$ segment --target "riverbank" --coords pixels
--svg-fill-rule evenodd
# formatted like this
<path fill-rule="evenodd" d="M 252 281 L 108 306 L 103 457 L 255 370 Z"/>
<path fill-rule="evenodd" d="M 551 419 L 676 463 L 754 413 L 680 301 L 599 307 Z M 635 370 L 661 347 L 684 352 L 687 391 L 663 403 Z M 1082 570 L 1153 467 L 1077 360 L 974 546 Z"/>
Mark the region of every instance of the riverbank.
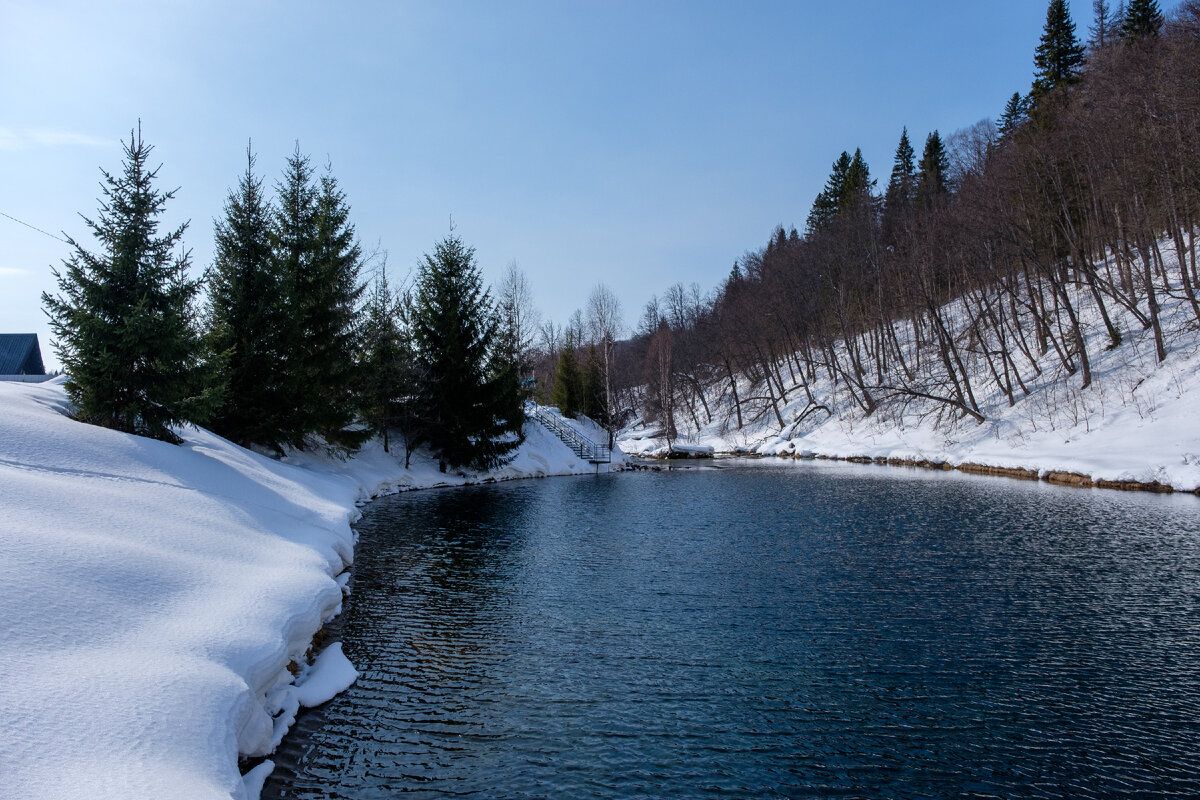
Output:
<path fill-rule="evenodd" d="M 375 442 L 347 461 L 315 453 L 295 453 L 283 462 L 252 453 L 204 430 L 182 429 L 183 445 L 171 445 L 73 421 L 60 380 L 42 384 L 0 383 L 0 564 L 7 578 L 0 587 L 0 709 L 0 757 L 8 796 L 22 798 L 254 798 L 271 765 L 267 761 L 244 780 L 238 768 L 239 758 L 268 756 L 285 732 L 298 706 L 313 704 L 353 678 L 344 659 L 326 655 L 324 669 L 306 667 L 314 634 L 341 610 L 345 569 L 352 563 L 358 504 L 378 494 L 421 488 L 595 471 L 545 430 L 529 425 L 527 440 L 510 465 L 489 474 L 441 474 L 430 458 L 415 456 L 411 470 Z"/>
<path fill-rule="evenodd" d="M 942 468 L 1039 479 L 1075 486 L 1185 492 L 1200 491 L 1200 415 L 1195 411 L 1200 392 L 1200 331 L 1185 293 L 1178 287 L 1179 265 L 1168 256 L 1166 267 L 1177 279 L 1160 301 L 1166 359 L 1159 361 L 1154 333 L 1128 310 L 1110 309 L 1110 321 L 1122 334 L 1116 346 L 1086 287 L 1070 287 L 1090 361 L 1092 382 L 1085 389 L 1080 372 L 1069 369 L 1053 348 L 1037 357 L 1035 373 L 1009 393 L 977 352 L 982 345 L 972 339 L 963 343 L 967 374 L 982 422 L 937 399 L 877 389 L 877 404 L 869 413 L 836 375 L 817 364 L 805 379 L 801 359 L 781 359 L 769 390 L 740 381 L 740 415 L 725 382 L 715 381 L 702 407 L 690 414 L 676 412 L 679 435 L 672 444 L 663 439 L 661 423 L 640 420 L 618 436 L 618 443 L 627 454 L 664 457 L 672 447 L 703 448 L 716 453 L 816 457 Z M 901 336 L 898 341 L 908 365 L 932 358 L 929 349 Z M 944 314 L 956 318 L 964 312 L 952 302 Z M 763 393 L 775 399 L 764 403 Z"/>

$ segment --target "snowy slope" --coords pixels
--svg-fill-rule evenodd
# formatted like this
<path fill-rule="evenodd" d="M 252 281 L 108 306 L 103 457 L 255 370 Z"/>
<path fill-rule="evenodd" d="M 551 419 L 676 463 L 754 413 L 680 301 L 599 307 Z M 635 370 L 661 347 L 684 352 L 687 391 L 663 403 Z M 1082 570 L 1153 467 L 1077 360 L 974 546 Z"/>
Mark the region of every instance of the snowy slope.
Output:
<path fill-rule="evenodd" d="M 707 397 L 715 418 L 697 431 L 682 412 L 677 419 L 682 444 L 711 447 L 720 452 L 938 462 L 954 466 L 977 465 L 1026 470 L 1042 475 L 1069 471 L 1095 481 L 1158 483 L 1182 492 L 1200 489 L 1200 417 L 1196 404 L 1200 394 L 1200 331 L 1176 284 L 1173 297 L 1161 294 L 1168 358 L 1157 363 L 1152 334 L 1129 314 L 1110 309 L 1125 338 L 1121 345 L 1109 351 L 1107 334 L 1093 303 L 1082 291 L 1075 298 L 1092 363 L 1093 385 L 1081 391 L 1079 375 L 1069 375 L 1051 352 L 1039 361 L 1040 376 L 1027 380 L 1031 391 L 1011 406 L 983 365 L 976 362 L 971 378 L 986 420 L 981 425 L 970 418 L 956 419 L 932 402 L 885 403 L 874 415 L 865 416 L 822 371 L 810 388 L 817 402 L 830 410 L 804 414 L 810 407 L 802 389 L 791 385 L 782 430 L 773 413 L 762 413 L 738 430 L 729 400 L 717 389 Z M 618 441 L 625 453 L 660 457 L 668 451 L 660 426 L 640 424 L 622 432 Z M 789 370 L 780 368 L 782 382 L 791 384 Z M 741 396 L 753 394 L 743 381 Z"/>
<path fill-rule="evenodd" d="M 339 649 L 328 648 L 294 687 L 288 663 L 303 664 L 313 633 L 341 608 L 343 581 L 336 580 L 352 559 L 356 502 L 381 491 L 474 481 L 594 471 L 540 427 L 530 425 L 528 440 L 513 463 L 491 476 L 442 475 L 426 458 L 407 471 L 375 443 L 348 462 L 302 454 L 282 463 L 251 453 L 203 430 L 182 430 L 186 443 L 179 447 L 75 422 L 64 415 L 68 402 L 59 381 L 45 384 L 0 383 L 0 609 L 0 781 L 6 798 L 220 798 L 256 796 L 268 764 L 243 784 L 237 757 L 270 753 L 300 705 L 323 701 L 356 677 Z"/>

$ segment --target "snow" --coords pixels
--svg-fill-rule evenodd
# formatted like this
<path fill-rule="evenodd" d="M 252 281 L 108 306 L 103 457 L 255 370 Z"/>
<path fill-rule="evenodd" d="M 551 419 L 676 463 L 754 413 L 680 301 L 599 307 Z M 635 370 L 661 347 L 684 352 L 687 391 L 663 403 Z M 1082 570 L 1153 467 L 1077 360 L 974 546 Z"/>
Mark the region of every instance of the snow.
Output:
<path fill-rule="evenodd" d="M 865 458 L 1023 469 L 1045 476 L 1055 472 L 1078 473 L 1094 481 L 1157 483 L 1188 492 L 1200 489 L 1200 414 L 1196 414 L 1196 398 L 1200 396 L 1200 332 L 1178 286 L 1173 286 L 1175 297 L 1160 295 L 1168 352 L 1167 360 L 1157 363 L 1152 334 L 1127 313 L 1120 314 L 1115 303 L 1109 308 L 1125 340 L 1109 351 L 1106 332 L 1092 301 L 1081 291 L 1075 296 L 1093 368 L 1093 385 L 1081 391 L 1079 375 L 1068 375 L 1051 351 L 1040 360 L 1041 376 L 1029 382 L 1031 393 L 1010 406 L 981 363 L 971 375 L 986 421 L 980 425 L 970 418 L 952 419 L 932 403 L 914 402 L 905 407 L 886 407 L 867 417 L 822 372 L 809 390 L 830 412 L 805 413 L 810 404 L 801 389 L 793 385 L 781 413 L 786 424 L 781 428 L 773 413 L 766 409 L 738 431 L 729 399 L 719 384 L 706 398 L 714 409 L 713 420 L 696 429 L 683 411 L 676 416 L 681 435 L 673 444 L 675 451 L 708 446 L 718 452 L 803 457 Z M 665 457 L 669 449 L 660 425 L 640 420 L 617 437 L 620 447 L 631 456 Z M 789 370 L 780 365 L 780 378 L 792 384 Z M 753 394 L 744 383 L 738 389 L 743 397 Z"/>
<path fill-rule="evenodd" d="M 72 421 L 61 380 L 38 384 L 0 382 L 0 615 L 0 772 L 9 798 L 255 798 L 272 767 L 266 760 L 242 777 L 238 756 L 269 756 L 302 706 L 322 703 L 355 680 L 356 673 L 336 642 L 307 662 L 314 633 L 341 609 L 354 542 L 351 524 L 358 516 L 357 504 L 378 493 L 442 485 L 596 471 L 542 428 L 530 423 L 527 440 L 512 463 L 490 475 L 442 474 L 427 456 L 415 457 L 411 470 L 375 442 L 347 461 L 328 454 L 298 453 L 281 462 L 247 451 L 204 430 L 180 429 L 185 444 L 176 446 Z"/>
<path fill-rule="evenodd" d="M 342 651 L 342 642 L 335 642 L 325 649 L 309 667 L 302 680 L 298 680 L 295 686 L 296 696 L 302 707 L 315 707 L 327 702 L 353 684 L 359 674 Z"/>

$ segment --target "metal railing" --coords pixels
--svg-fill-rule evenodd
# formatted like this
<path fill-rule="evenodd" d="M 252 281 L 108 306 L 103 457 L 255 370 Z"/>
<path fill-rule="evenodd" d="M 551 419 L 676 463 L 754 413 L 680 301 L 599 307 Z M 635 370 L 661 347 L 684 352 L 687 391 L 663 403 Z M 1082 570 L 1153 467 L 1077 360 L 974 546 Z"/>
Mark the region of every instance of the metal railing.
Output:
<path fill-rule="evenodd" d="M 606 445 L 595 442 L 582 434 L 559 417 L 533 402 L 526 404 L 527 415 L 545 427 L 571 449 L 579 457 L 593 463 L 611 463 L 611 449 Z"/>

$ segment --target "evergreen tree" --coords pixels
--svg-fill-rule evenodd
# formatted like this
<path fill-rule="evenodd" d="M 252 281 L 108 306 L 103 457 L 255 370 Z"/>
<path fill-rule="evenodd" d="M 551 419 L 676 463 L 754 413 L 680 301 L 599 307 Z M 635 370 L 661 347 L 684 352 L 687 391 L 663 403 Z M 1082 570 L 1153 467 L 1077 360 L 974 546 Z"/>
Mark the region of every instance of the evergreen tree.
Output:
<path fill-rule="evenodd" d="M 1019 92 L 1015 92 L 1006 104 L 1004 111 L 999 121 L 998 129 L 1001 139 L 1010 136 L 1026 119 L 1028 115 L 1030 96 L 1022 96 Z"/>
<path fill-rule="evenodd" d="M 860 149 L 856 148 L 855 154 L 850 161 L 840 193 L 837 198 L 837 207 L 835 213 L 839 214 L 851 211 L 859 204 L 869 200 L 874 183 L 870 177 L 869 168 L 862 156 Z"/>
<path fill-rule="evenodd" d="M 1159 36 L 1164 21 L 1157 0 L 1130 0 L 1128 7 L 1125 11 L 1120 29 L 1120 35 L 1122 39 L 1133 39 Z"/>
<path fill-rule="evenodd" d="M 949 171 L 949 158 L 939 134 L 936 130 L 928 135 L 922 157 L 917 166 L 918 174 L 916 192 L 916 204 L 927 211 L 936 206 L 948 192 L 947 179 Z"/>
<path fill-rule="evenodd" d="M 41 295 L 56 338 L 55 346 L 67 374 L 66 388 L 81 420 L 167 441 L 180 441 L 169 427 L 186 422 L 204 423 L 219 400 L 221 388 L 213 379 L 218 365 L 204 362 L 192 305 L 200 283 L 187 277 L 189 253 L 180 249 L 187 223 L 159 237 L 159 218 L 175 191 L 162 192 L 153 187 L 159 171 L 146 165 L 153 148 L 142 139 L 140 125 L 124 148 L 123 173 L 115 176 L 104 170 L 98 219 L 83 218 L 101 248 L 94 254 L 68 236 L 73 252 L 63 263 L 64 271 L 53 270 L 61 295 Z"/>
<path fill-rule="evenodd" d="M 498 429 L 503 431 L 507 441 L 514 447 L 524 440 L 525 402 L 530 394 L 522 383 L 526 367 L 520 327 L 513 324 L 515 318 L 502 306 L 496 309 L 494 324 L 497 332 L 496 341 L 490 350 L 488 364 L 489 381 L 487 389 L 493 404 L 493 411 Z M 502 452 L 493 462 L 493 466 L 508 459 Z"/>
<path fill-rule="evenodd" d="M 454 234 L 437 244 L 432 255 L 426 254 L 419 267 L 412 321 L 417 364 L 422 371 L 421 401 L 423 438 L 439 458 L 442 467 L 489 469 L 507 462 L 519 441 L 519 420 L 512 419 L 513 398 L 505 394 L 503 381 L 495 374 L 493 348 L 496 344 L 497 320 L 474 259 L 474 250 L 468 247 Z"/>
<path fill-rule="evenodd" d="M 590 345 L 587 350 L 587 355 L 584 361 L 582 373 L 582 388 L 581 407 L 582 413 L 602 426 L 607 426 L 608 418 L 604 379 L 604 366 L 595 345 Z"/>
<path fill-rule="evenodd" d="M 270 243 L 271 205 L 264 195 L 261 179 L 254 175 L 254 155 L 247 149 L 247 170 L 226 199 L 224 218 L 216 223 L 214 263 L 208 272 L 207 345 L 215 352 L 225 354 L 227 391 L 210 424 L 214 431 L 244 445 L 254 443 L 279 449 L 285 412 L 292 404 L 284 364 L 295 331 L 286 302 L 286 278 L 277 270 Z"/>
<path fill-rule="evenodd" d="M 887 203 L 898 202 L 911 202 L 914 198 L 916 177 L 914 162 L 914 151 L 904 127 L 897 148 L 887 190 L 885 196 Z"/>
<path fill-rule="evenodd" d="M 904 127 L 894 158 L 893 166 L 885 194 L 881 227 L 885 242 L 894 238 L 903 220 L 911 214 L 916 188 L 916 172 L 914 162 L 914 151 Z"/>
<path fill-rule="evenodd" d="M 414 378 L 411 349 L 401 327 L 397 300 L 388 286 L 386 271 L 381 270 L 366 301 L 358 364 L 357 386 L 362 417 L 376 434 L 382 438 L 385 452 L 390 452 L 390 435 L 393 429 L 404 426 L 406 415 L 411 409 L 405 400 L 412 393 Z"/>
<path fill-rule="evenodd" d="M 301 285 L 310 271 L 316 249 L 317 199 L 308 158 L 302 155 L 297 144 L 294 153 L 288 158 L 282 180 L 276 186 L 277 201 L 271 226 L 270 237 L 275 270 L 281 277 L 284 295 L 293 329 L 287 350 L 282 356 L 280 365 L 287 382 L 281 388 L 285 398 L 279 421 L 279 436 L 283 442 L 295 447 L 303 447 L 305 435 L 314 431 L 307 410 L 312 406 L 311 389 L 305 381 L 310 360 L 305 355 L 306 342 L 303 305 L 296 300 L 302 294 Z"/>
<path fill-rule="evenodd" d="M 824 189 L 815 199 L 807 220 L 807 232 L 810 236 L 825 227 L 836 217 L 839 210 L 839 201 L 845 196 L 852 160 L 848 152 L 844 151 L 833 164 L 831 174 Z M 781 242 L 785 241 L 783 229 L 779 228 L 777 232 Z"/>
<path fill-rule="evenodd" d="M 583 402 L 583 384 L 576 349 L 569 341 L 560 352 L 555 372 L 551 401 L 564 416 L 573 418 L 580 412 Z"/>
<path fill-rule="evenodd" d="M 354 359 L 357 343 L 357 306 L 366 286 L 358 281 L 362 258 L 354 227 L 349 220 L 350 208 L 328 166 L 319 181 L 314 255 L 311 269 L 298 284 L 295 301 L 302 313 L 302 335 L 305 339 L 308 364 L 305 373 L 312 391 L 311 428 L 330 441 L 355 446 L 365 438 L 349 428 L 355 419 Z"/>
<path fill-rule="evenodd" d="M 327 172 L 315 186 L 310 165 L 298 147 L 287 163 L 283 180 L 278 186 L 279 201 L 272 229 L 272 242 L 276 268 L 285 278 L 289 307 L 295 326 L 295 337 L 283 362 L 291 395 L 290 416 L 281 427 L 286 442 L 301 448 L 308 433 L 319 433 L 332 443 L 354 448 L 364 438 L 364 433 L 350 429 L 356 404 L 353 387 L 356 304 L 365 287 L 357 282 L 362 256 L 349 220 L 349 208 L 332 175 Z"/>
<path fill-rule="evenodd" d="M 1072 84 L 1077 81 L 1084 61 L 1084 49 L 1076 37 L 1076 29 L 1065 0 L 1050 0 L 1042 36 L 1035 52 L 1035 78 L 1033 84 L 1033 97 L 1038 100 L 1059 86 Z"/>

